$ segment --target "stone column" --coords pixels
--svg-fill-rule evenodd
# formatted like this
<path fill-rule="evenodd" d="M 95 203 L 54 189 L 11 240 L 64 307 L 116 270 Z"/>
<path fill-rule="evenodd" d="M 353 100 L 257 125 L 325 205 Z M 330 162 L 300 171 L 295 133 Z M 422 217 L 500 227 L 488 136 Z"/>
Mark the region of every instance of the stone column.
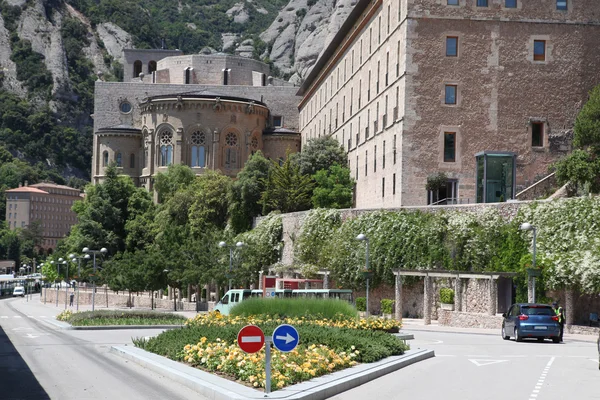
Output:
<path fill-rule="evenodd" d="M 490 277 L 489 284 L 488 311 L 489 315 L 495 315 L 497 311 L 497 281 Z"/>
<path fill-rule="evenodd" d="M 395 276 L 395 314 L 394 318 L 399 321 L 403 320 L 402 319 L 402 278 L 401 276 L 398 272 Z"/>
<path fill-rule="evenodd" d="M 566 317 L 566 326 L 568 330 L 573 324 L 574 322 L 574 316 L 575 296 L 573 288 L 567 288 L 565 291 L 565 305 L 564 305 Z"/>
<path fill-rule="evenodd" d="M 454 302 L 454 309 L 457 313 L 458 312 L 462 311 L 462 280 L 461 278 L 457 276 L 455 282 L 455 286 L 454 293 L 455 291 Z"/>
<path fill-rule="evenodd" d="M 323 289 L 329 289 L 329 279 L 328 281 L 329 272 L 325 272 L 323 278 Z"/>
<path fill-rule="evenodd" d="M 533 278 L 528 276 L 527 286 L 528 288 L 528 301 L 529 303 L 533 303 L 534 302 L 533 299 Z"/>
<path fill-rule="evenodd" d="M 431 325 L 431 306 L 432 296 L 431 279 L 427 275 L 424 279 L 424 325 Z"/>
<path fill-rule="evenodd" d="M 169 286 L 168 287 L 168 300 L 173 300 L 173 298 L 174 292 L 173 287 Z"/>

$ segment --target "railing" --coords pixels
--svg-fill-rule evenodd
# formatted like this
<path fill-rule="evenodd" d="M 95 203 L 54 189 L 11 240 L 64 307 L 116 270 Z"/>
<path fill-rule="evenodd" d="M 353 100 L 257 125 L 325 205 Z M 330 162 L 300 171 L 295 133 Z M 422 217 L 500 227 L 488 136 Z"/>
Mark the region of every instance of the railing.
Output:
<path fill-rule="evenodd" d="M 477 203 L 473 200 L 475 199 L 467 198 L 445 198 L 429 204 L 429 206 L 444 205 L 449 205 L 468 204 L 472 204 Z"/>

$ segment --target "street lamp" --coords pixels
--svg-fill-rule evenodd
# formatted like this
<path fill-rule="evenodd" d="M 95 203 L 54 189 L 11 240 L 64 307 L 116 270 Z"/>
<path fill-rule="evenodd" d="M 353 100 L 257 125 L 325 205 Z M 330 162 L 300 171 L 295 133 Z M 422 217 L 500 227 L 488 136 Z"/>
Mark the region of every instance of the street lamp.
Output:
<path fill-rule="evenodd" d="M 87 254 L 90 253 L 93 255 L 93 269 L 92 280 L 93 284 L 92 301 L 92 313 L 94 310 L 95 304 L 96 274 L 95 276 L 96 270 L 96 254 L 98 253 L 105 254 L 109 251 L 105 248 L 101 248 L 100 250 L 92 250 L 87 247 L 82 248 L 82 252 Z"/>
<path fill-rule="evenodd" d="M 370 275 L 369 266 L 369 240 L 365 235 L 361 233 L 356 238 L 356 240 L 363 241 L 367 242 L 366 243 L 365 268 L 365 270 L 364 274 L 366 278 L 366 315 L 368 318 L 369 314 L 369 279 Z"/>
<path fill-rule="evenodd" d="M 81 277 L 80 266 L 81 268 L 81 259 L 89 259 L 90 257 L 88 253 L 84 256 L 77 256 L 74 254 L 69 254 L 69 258 L 70 258 L 72 262 L 74 262 L 78 261 L 77 280 L 77 297 L 76 312 L 78 312 L 79 308 L 79 292 L 80 290 L 79 285 Z"/>
<path fill-rule="evenodd" d="M 229 247 L 229 271 L 227 275 L 229 279 L 229 290 L 231 290 L 232 280 L 232 268 L 233 252 L 236 247 L 241 249 L 244 245 L 244 243 L 240 241 L 235 244 L 235 246 L 233 245 L 228 245 L 225 241 L 221 241 L 219 244 L 220 247 Z"/>
<path fill-rule="evenodd" d="M 66 288 L 65 297 L 65 311 L 67 308 L 68 295 L 69 285 L 70 287 L 69 281 L 68 264 L 67 260 L 63 260 L 62 262 L 63 266 L 66 266 L 66 279 L 65 279 L 67 284 Z"/>
<path fill-rule="evenodd" d="M 56 305 L 58 308 L 58 285 L 60 270 L 60 261 L 64 260 L 61 257 L 59 260 L 59 263 L 56 263 L 57 267 L 57 278 L 55 283 L 56 289 Z M 54 266 L 55 262 L 53 259 L 50 263 Z"/>
<path fill-rule="evenodd" d="M 526 222 L 520 225 L 520 230 L 526 231 L 533 230 L 533 248 L 532 265 L 532 269 L 528 270 L 528 274 L 532 279 L 532 302 L 535 303 L 536 297 L 536 291 L 535 287 L 536 277 L 538 271 L 535 270 L 536 266 L 536 240 L 537 232 L 536 227 Z"/>

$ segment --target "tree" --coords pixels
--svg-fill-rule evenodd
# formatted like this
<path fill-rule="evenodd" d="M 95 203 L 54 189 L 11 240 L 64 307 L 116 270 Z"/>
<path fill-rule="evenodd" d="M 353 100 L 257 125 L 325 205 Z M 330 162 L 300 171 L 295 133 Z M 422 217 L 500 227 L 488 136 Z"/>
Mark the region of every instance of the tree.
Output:
<path fill-rule="evenodd" d="M 177 192 L 177 191 L 190 185 L 195 181 L 196 176 L 189 166 L 179 164 L 170 164 L 166 173 L 159 173 L 155 178 L 154 190 L 157 192 L 159 203 L 165 202 Z"/>
<path fill-rule="evenodd" d="M 272 165 L 265 183 L 265 190 L 261 197 L 260 203 L 263 208 L 263 214 L 267 214 L 272 211 L 278 210 L 284 213 L 307 210 L 312 205 L 310 200 L 314 183 L 311 177 L 300 172 L 300 168 L 297 164 L 292 162 L 288 154 L 286 161 L 281 166 L 272 160 Z"/>
<path fill-rule="evenodd" d="M 318 171 L 323 170 L 328 170 L 332 165 L 337 164 L 343 166 L 348 165 L 347 155 L 344 149 L 334 137 L 325 136 L 309 140 L 306 146 L 304 146 L 302 152 L 297 156 L 297 162 L 300 168 L 300 174 L 312 176 Z"/>
<path fill-rule="evenodd" d="M 560 184 L 571 183 L 579 193 L 591 192 L 596 193 L 600 192 L 600 85 L 594 88 L 589 94 L 589 99 L 577 116 L 575 123 L 573 144 L 576 149 L 569 155 L 559 161 L 554 165 L 557 180 Z"/>
<path fill-rule="evenodd" d="M 333 164 L 328 170 L 319 170 L 313 177 L 316 183 L 312 198 L 312 203 L 315 208 L 348 208 L 352 207 L 354 181 L 350 176 L 350 170 L 337 164 Z"/>
<path fill-rule="evenodd" d="M 262 208 L 259 202 L 261 198 L 262 193 L 265 189 L 265 180 L 267 179 L 271 163 L 258 151 L 247 161 L 245 166 L 237 176 L 237 180 L 233 182 L 228 193 L 230 223 L 233 230 L 237 233 L 243 232 L 249 230 L 252 225 L 252 218 L 260 215 Z"/>

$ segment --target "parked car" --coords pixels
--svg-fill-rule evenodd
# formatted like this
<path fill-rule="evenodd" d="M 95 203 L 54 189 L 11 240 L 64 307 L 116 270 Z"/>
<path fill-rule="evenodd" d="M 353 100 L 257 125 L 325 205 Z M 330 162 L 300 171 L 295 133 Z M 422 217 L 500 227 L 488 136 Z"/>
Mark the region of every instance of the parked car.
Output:
<path fill-rule="evenodd" d="M 543 304 L 519 303 L 511 306 L 508 312 L 503 314 L 504 319 L 502 325 L 502 336 L 505 341 L 514 336 L 516 342 L 520 342 L 526 338 L 535 338 L 541 342 L 545 339 L 550 339 L 555 343 L 559 343 L 560 339 L 560 326 L 558 317 L 553 308 L 549 305 Z"/>
<path fill-rule="evenodd" d="M 19 296 L 24 297 L 25 293 L 24 287 L 18 286 L 14 288 L 13 293 L 13 297 L 15 297 Z"/>

